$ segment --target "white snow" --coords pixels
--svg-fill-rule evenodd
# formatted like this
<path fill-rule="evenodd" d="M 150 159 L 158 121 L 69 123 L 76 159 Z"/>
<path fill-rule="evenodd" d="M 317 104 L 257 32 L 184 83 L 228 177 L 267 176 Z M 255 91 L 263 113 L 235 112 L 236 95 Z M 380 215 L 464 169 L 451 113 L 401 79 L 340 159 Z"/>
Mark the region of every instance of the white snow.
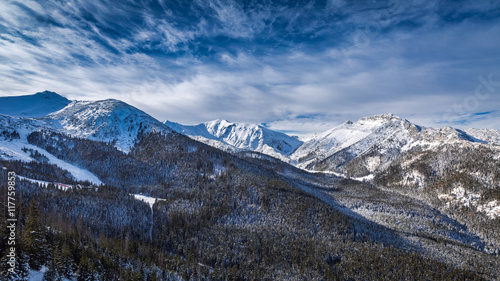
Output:
<path fill-rule="evenodd" d="M 24 117 L 39 118 L 61 109 L 70 103 L 69 100 L 55 93 L 46 91 L 30 95 L 20 96 L 0 97 L 0 113 L 11 116 Z"/>
<path fill-rule="evenodd" d="M 81 181 L 88 181 L 97 185 L 101 185 L 102 183 L 95 175 L 88 171 L 68 163 L 61 160 L 44 150 L 38 147 L 32 145 L 21 139 L 22 140 L 12 141 L 0 140 L 0 158 L 4 158 L 10 160 L 19 160 L 27 162 L 34 160 L 29 155 L 29 150 L 26 154 L 22 149 L 24 148 L 36 150 L 40 153 L 44 155 L 49 159 L 49 163 L 54 164 L 61 168 L 69 171 L 76 180 Z"/>
<path fill-rule="evenodd" d="M 109 99 L 100 101 L 74 101 L 70 104 L 61 110 L 48 115 L 52 122 L 52 126 L 61 132 L 72 136 L 107 142 L 114 142 L 116 148 L 127 153 L 134 146 L 137 139 L 137 135 L 141 132 L 146 133 L 153 130 L 157 132 L 170 132 L 169 128 L 160 122 L 144 112 L 136 108 L 118 100 Z"/>
<path fill-rule="evenodd" d="M 41 185 L 44 185 L 46 187 L 49 183 L 50 185 L 50 182 L 38 180 L 32 179 L 22 176 L 17 175 L 18 178 L 24 180 L 31 181 L 29 182 L 37 183 Z"/>
<path fill-rule="evenodd" d="M 495 217 L 500 217 L 500 202 L 496 200 L 492 200 L 494 201 L 491 201 L 486 204 L 479 205 L 477 208 L 478 211 L 483 212 L 489 217 L 492 219 L 497 218 Z"/>
<path fill-rule="evenodd" d="M 288 156 L 296 150 L 303 142 L 299 140 L 282 133 L 270 130 L 261 125 L 242 123 L 234 123 L 224 120 L 215 120 L 196 125 L 183 125 L 165 120 L 165 124 L 174 130 L 180 133 L 207 144 L 230 152 L 243 151 L 251 151 L 260 152 L 285 161 L 289 161 Z"/>
<path fill-rule="evenodd" d="M 40 271 L 30 270 L 29 271 L 28 280 L 31 281 L 41 281 L 43 280 L 43 276 L 48 269 L 48 268 L 44 266 Z M 66 278 L 62 278 L 62 281 L 71 281 L 71 280 Z"/>
<path fill-rule="evenodd" d="M 465 130 L 464 130 L 467 134 L 475 138 L 486 142 L 490 144 L 500 146 L 500 130 L 490 129 L 467 129 Z"/>
<path fill-rule="evenodd" d="M 29 273 L 28 280 L 31 281 L 41 281 L 43 280 L 43 276 L 48 269 L 49 268 L 43 267 L 42 268 L 40 271 L 30 270 L 29 269 Z"/>
<path fill-rule="evenodd" d="M 374 175 L 373 174 L 369 174 L 369 175 L 362 177 L 353 177 L 352 179 L 359 181 L 368 182 L 372 181 L 374 179 Z"/>
<path fill-rule="evenodd" d="M 73 185 L 63 183 L 51 182 L 44 181 L 32 179 L 22 176 L 17 175 L 17 176 L 19 179 L 23 179 L 34 183 L 37 183 L 46 187 L 50 184 L 53 184 L 60 189 L 64 191 L 65 191 L 74 187 Z"/>
<path fill-rule="evenodd" d="M 466 207 L 474 208 L 478 211 L 486 214 L 489 218 L 493 219 L 500 216 L 500 202 L 496 200 L 491 201 L 484 204 L 479 204 L 481 198 L 480 194 L 468 192 L 462 187 L 456 187 L 448 194 L 439 194 L 438 197 L 441 201 L 445 201 L 447 207 L 450 207 L 450 204 L 459 204 Z"/>
<path fill-rule="evenodd" d="M 133 196 L 134 196 L 135 199 L 138 200 L 145 202 L 145 203 L 149 204 L 150 208 L 152 209 L 154 204 L 158 201 L 164 201 L 167 199 L 157 198 L 156 198 L 140 194 L 129 194 Z"/>

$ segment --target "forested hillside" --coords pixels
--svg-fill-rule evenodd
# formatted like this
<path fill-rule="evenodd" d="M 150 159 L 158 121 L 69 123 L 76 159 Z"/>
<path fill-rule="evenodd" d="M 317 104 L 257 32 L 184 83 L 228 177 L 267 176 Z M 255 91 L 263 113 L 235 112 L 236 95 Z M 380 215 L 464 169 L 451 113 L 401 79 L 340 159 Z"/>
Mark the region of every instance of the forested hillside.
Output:
<path fill-rule="evenodd" d="M 96 187 L 82 181 L 78 187 L 64 191 L 52 185 L 46 187 L 29 180 L 16 180 L 20 201 L 18 238 L 21 236 L 19 274 L 24 276 L 28 266 L 32 269 L 48 268 L 45 274 L 49 281 L 63 276 L 83 280 L 379 280 L 477 280 L 494 278 L 499 259 L 479 251 L 466 248 L 462 245 L 422 238 L 438 245 L 461 248 L 478 257 L 465 259 L 468 265 L 453 260 L 441 259 L 422 248 L 405 244 L 401 234 L 348 212 L 340 205 L 336 207 L 327 200 L 320 200 L 310 184 L 305 188 L 299 184 L 321 183 L 326 189 L 330 181 L 339 184 L 334 178 L 327 180 L 321 175 L 299 173 L 296 180 L 283 175 L 296 169 L 281 162 L 243 156 L 238 157 L 197 142 L 175 133 L 163 134 L 148 134 L 141 136 L 130 153 L 123 153 L 110 144 L 75 138 L 52 132 L 33 132 L 28 138 L 29 142 L 68 162 L 89 170 L 99 177 L 107 185 Z M 5 192 L 7 171 L 15 170 L 17 174 L 32 179 L 63 182 L 71 180 L 68 173 L 38 160 L 28 163 L 3 161 L 0 176 L 1 192 Z M 151 207 L 129 195 L 141 193 L 160 199 Z M 332 191 L 337 188 L 349 189 L 349 185 L 328 187 Z M 2 253 L 6 250 L 2 240 Z"/>

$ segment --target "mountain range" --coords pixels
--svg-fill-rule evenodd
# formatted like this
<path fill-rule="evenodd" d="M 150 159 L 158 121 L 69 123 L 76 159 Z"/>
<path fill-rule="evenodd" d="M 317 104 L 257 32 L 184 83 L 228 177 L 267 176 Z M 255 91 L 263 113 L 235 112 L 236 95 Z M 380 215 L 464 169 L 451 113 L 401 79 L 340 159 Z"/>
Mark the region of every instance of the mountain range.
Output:
<path fill-rule="evenodd" d="M 111 99 L 99 101 L 71 101 L 53 92 L 44 91 L 33 95 L 0 98 L 0 123 L 5 131 L 15 131 L 22 134 L 22 140 L 31 132 L 43 129 L 49 129 L 75 137 L 111 143 L 121 151 L 129 152 L 133 147 L 140 136 L 149 132 L 176 132 L 211 146 L 233 153 L 244 151 L 251 151 L 265 154 L 308 171 L 333 173 L 339 176 L 368 181 L 373 183 L 393 165 L 410 156 L 415 157 L 416 150 L 420 156 L 429 153 L 434 154 L 451 146 L 461 149 L 487 150 L 487 157 L 494 161 L 500 159 L 500 131 L 491 129 L 473 129 L 463 130 L 447 127 L 438 129 L 420 126 L 392 114 L 384 114 L 361 118 L 357 122 L 348 121 L 325 132 L 317 133 L 302 139 L 271 130 L 262 125 L 230 122 L 226 120 L 216 120 L 194 125 L 184 125 L 170 121 L 160 122 L 146 113 L 121 101 Z M 411 171 L 412 176 L 401 175 L 412 180 L 404 180 L 405 185 L 424 184 L 430 180 L 427 175 Z M 491 182 L 482 180 L 476 184 L 490 190 Z M 14 157 L 19 151 L 7 152 L 4 146 L 3 157 Z M 461 155 L 455 155 L 457 161 L 473 161 L 476 159 L 462 159 Z M 498 178 L 494 177 L 492 188 L 498 188 Z M 475 178 L 488 177 L 475 175 Z"/>
<path fill-rule="evenodd" d="M 489 129 L 430 128 L 418 125 L 392 114 L 382 114 L 345 122 L 327 131 L 300 138 L 277 132 L 258 124 L 234 123 L 224 120 L 216 120 L 194 125 L 184 125 L 170 121 L 160 122 L 146 113 L 121 101 L 110 99 L 99 101 L 71 101 L 55 93 L 46 91 L 34 95 L 14 97 L 0 97 L 0 160 L 5 166 L 12 165 L 25 170 L 22 179 L 40 183 L 54 180 L 116 186 L 131 193 L 146 192 L 152 212 L 158 200 L 183 213 L 192 204 L 213 200 L 219 196 L 204 189 L 197 199 L 189 197 L 189 186 L 208 187 L 211 180 L 223 187 L 232 181 L 236 186 L 247 186 L 249 175 L 260 175 L 248 187 L 261 185 L 259 177 L 277 186 L 276 201 L 291 192 L 284 185 L 291 185 L 301 192 L 330 207 L 355 221 L 354 241 L 358 230 L 376 241 L 424 252 L 433 259 L 452 258 L 455 265 L 466 249 L 498 258 L 500 237 L 495 230 L 500 219 L 500 131 Z M 245 200 L 239 200 L 247 212 L 257 212 L 251 189 L 243 192 Z M 220 218 L 236 224 L 242 219 L 233 212 Z M 59 175 L 55 176 L 34 167 L 52 165 L 43 168 Z M 458 246 L 462 250 L 446 249 L 449 244 Z M 225 196 L 234 192 L 228 187 L 224 187 Z M 262 198 L 263 209 L 271 203 Z M 228 210 L 238 209 L 235 202 Z M 24 168 L 17 161 L 30 164 Z M 186 195 L 181 195 L 183 188 L 187 188 Z M 147 198 L 136 194 L 134 198 Z"/>

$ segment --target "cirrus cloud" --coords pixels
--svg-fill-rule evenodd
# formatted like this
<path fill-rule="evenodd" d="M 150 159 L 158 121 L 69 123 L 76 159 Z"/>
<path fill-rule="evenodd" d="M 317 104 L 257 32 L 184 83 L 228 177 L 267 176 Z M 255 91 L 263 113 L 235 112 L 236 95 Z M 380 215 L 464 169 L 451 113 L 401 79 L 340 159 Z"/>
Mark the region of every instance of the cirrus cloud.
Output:
<path fill-rule="evenodd" d="M 217 118 L 265 124 L 271 128 L 298 134 L 305 134 L 367 115 L 391 112 L 423 125 L 440 126 L 450 125 L 462 127 L 470 126 L 500 128 L 497 113 L 474 115 L 483 112 L 493 112 L 500 107 L 499 86 L 488 98 L 457 112 L 456 108 L 472 97 L 481 77 L 492 75 L 494 81 L 500 81 L 499 69 L 500 61 L 500 3 L 489 1 L 386 1 L 231 1 L 218 0 L 206 1 L 66 1 L 48 0 L 42 5 L 35 1 L 7 1 L 0 4 L 0 95 L 20 95 L 46 90 L 55 91 L 72 99 L 118 98 L 143 109 L 159 119 L 167 119 L 183 123 L 196 123 Z"/>

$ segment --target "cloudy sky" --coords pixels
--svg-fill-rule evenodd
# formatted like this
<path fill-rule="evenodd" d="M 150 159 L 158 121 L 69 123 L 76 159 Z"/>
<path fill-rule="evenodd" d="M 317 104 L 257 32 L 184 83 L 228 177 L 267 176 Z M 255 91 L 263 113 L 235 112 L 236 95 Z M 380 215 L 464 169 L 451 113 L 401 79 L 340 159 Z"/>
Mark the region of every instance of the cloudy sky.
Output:
<path fill-rule="evenodd" d="M 159 119 L 191 124 L 216 119 L 265 124 L 272 129 L 298 134 L 326 130 L 348 119 L 355 120 L 364 116 L 390 112 L 422 125 L 432 126 L 479 127 L 500 129 L 500 4 L 498 0 L 455 1 L 401 0 L 377 0 L 361 1 L 335 0 L 311 1 L 139 0 L 102 1 L 96 0 L 66 0 L 20 1 L 2 0 L 0 6 L 0 96 L 32 94 L 44 90 L 54 91 L 70 99 L 89 100 L 116 98 L 132 104 Z"/>

